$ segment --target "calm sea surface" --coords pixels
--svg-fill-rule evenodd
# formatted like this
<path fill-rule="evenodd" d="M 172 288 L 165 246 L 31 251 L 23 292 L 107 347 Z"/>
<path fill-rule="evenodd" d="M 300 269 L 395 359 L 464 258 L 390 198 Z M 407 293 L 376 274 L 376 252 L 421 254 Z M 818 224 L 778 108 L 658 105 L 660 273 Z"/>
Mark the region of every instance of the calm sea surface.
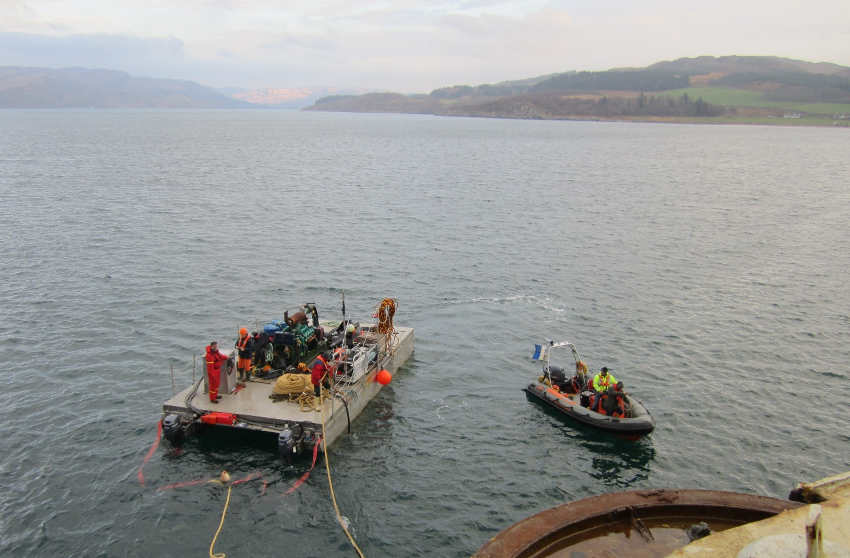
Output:
<path fill-rule="evenodd" d="M 282 497 L 310 463 L 282 464 L 273 437 L 212 434 L 190 440 L 179 452 L 163 441 L 145 467 L 146 488 L 136 475 L 154 439 L 162 402 L 172 395 L 171 364 L 180 390 L 191 382 L 191 356 L 214 338 L 231 345 L 238 328 L 268 321 L 309 300 L 329 319 L 338 318 L 343 290 L 349 312 L 364 319 L 385 296 L 399 300 L 396 323 L 416 328 L 415 355 L 328 452 L 337 502 L 365 556 L 467 557 L 499 531 L 532 514 L 565 502 L 611 491 L 650 488 L 706 488 L 785 497 L 795 484 L 850 470 L 850 371 L 850 134 L 836 129 L 555 122 L 263 111 L 0 111 L 0 326 L 2 449 L 0 460 L 0 556 L 204 556 L 219 524 L 227 493 L 211 483 L 157 492 L 168 484 L 215 477 L 226 468 L 235 479 L 260 471 L 266 481 L 236 485 L 215 550 L 231 556 L 355 556 L 335 517 L 323 462 L 294 494 Z M 543 337 L 574 342 L 593 371 L 607 365 L 650 410 L 659 424 L 652 436 L 632 445 L 559 420 L 519 391 L 541 370 L 530 354 Z"/>

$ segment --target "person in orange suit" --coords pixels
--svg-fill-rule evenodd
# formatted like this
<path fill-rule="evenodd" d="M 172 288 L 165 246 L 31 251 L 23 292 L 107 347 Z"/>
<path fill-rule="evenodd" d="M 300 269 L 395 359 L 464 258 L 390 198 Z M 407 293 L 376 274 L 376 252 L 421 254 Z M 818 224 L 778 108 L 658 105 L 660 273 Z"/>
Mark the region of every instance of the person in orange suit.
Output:
<path fill-rule="evenodd" d="M 217 395 L 220 382 L 221 366 L 224 361 L 228 360 L 228 356 L 219 351 L 217 342 L 213 341 L 206 348 L 206 360 L 209 385 L 209 396 L 211 403 L 217 404 L 221 396 Z"/>
<path fill-rule="evenodd" d="M 236 347 L 238 351 L 237 371 L 239 380 L 248 380 L 252 365 L 252 361 L 254 346 L 254 340 L 252 336 L 248 334 L 247 328 L 240 328 L 240 335 L 236 343 Z"/>

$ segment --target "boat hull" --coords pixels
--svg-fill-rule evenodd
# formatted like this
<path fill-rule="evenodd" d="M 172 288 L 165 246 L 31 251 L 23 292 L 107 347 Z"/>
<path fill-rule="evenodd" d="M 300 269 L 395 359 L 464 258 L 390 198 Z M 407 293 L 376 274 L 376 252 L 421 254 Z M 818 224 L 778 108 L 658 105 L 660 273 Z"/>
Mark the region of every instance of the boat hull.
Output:
<path fill-rule="evenodd" d="M 530 399 L 540 402 L 555 410 L 561 415 L 582 424 L 627 440 L 635 441 L 651 433 L 655 427 L 655 421 L 642 404 L 631 396 L 627 396 L 634 418 L 621 418 L 611 417 L 592 411 L 588 408 L 582 406 L 579 394 L 566 394 L 539 382 L 531 382 L 524 390 Z"/>

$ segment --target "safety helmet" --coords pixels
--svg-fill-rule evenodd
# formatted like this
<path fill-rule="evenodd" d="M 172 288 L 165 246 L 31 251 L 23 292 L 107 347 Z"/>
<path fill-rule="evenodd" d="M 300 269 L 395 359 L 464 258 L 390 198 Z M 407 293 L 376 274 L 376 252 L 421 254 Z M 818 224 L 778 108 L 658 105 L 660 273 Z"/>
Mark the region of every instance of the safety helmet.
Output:
<path fill-rule="evenodd" d="M 244 327 L 242 327 L 239 332 L 241 336 L 247 335 L 247 329 Z"/>
<path fill-rule="evenodd" d="M 353 324 L 349 324 L 346 329 L 347 333 L 353 333 L 355 330 L 356 329 L 354 325 Z"/>

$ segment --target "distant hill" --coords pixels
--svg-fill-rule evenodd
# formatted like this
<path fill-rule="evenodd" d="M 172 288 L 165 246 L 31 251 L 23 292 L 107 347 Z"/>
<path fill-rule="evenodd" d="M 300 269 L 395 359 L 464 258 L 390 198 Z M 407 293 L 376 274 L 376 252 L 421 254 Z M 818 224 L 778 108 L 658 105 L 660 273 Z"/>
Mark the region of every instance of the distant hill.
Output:
<path fill-rule="evenodd" d="M 660 62 L 643 68 L 621 68 L 598 72 L 569 72 L 491 85 L 457 85 L 435 89 L 428 95 L 412 96 L 403 101 L 399 95 L 379 97 L 331 97 L 319 100 L 310 110 L 365 112 L 410 112 L 442 115 L 548 119 L 606 119 L 759 118 L 784 117 L 790 110 L 798 119 L 806 115 L 842 120 L 850 113 L 850 68 L 830 63 L 815 63 L 769 56 L 704 56 Z"/>
<path fill-rule="evenodd" d="M 442 106 L 439 100 L 426 95 L 408 96 L 396 93 L 370 93 L 362 95 L 339 95 L 331 96 L 318 100 L 314 105 L 301 110 L 343 112 L 365 112 L 423 114 L 435 114 Z"/>
<path fill-rule="evenodd" d="M 124 72 L 100 69 L 68 68 L 63 69 L 33 68 L 7 66 L 0 68 L 0 108 L 159 108 L 246 108 L 254 106 L 249 103 L 228 97 L 207 87 L 191 81 L 164 79 L 136 78 Z"/>
<path fill-rule="evenodd" d="M 648 66 L 646 70 L 662 71 L 692 75 L 706 74 L 718 72 L 728 74 L 751 73 L 768 73 L 801 72 L 812 74 L 833 74 L 850 70 L 849 68 L 830 63 L 816 63 L 770 56 L 723 56 L 719 57 L 705 56 L 691 58 L 682 58 L 672 61 L 663 61 Z"/>
<path fill-rule="evenodd" d="M 372 90 L 351 88 L 317 87 L 302 87 L 298 88 L 269 88 L 248 90 L 235 88 L 219 89 L 219 91 L 232 98 L 246 101 L 264 108 L 299 109 L 313 105 L 319 99 L 333 95 L 360 95 L 372 92 Z"/>

